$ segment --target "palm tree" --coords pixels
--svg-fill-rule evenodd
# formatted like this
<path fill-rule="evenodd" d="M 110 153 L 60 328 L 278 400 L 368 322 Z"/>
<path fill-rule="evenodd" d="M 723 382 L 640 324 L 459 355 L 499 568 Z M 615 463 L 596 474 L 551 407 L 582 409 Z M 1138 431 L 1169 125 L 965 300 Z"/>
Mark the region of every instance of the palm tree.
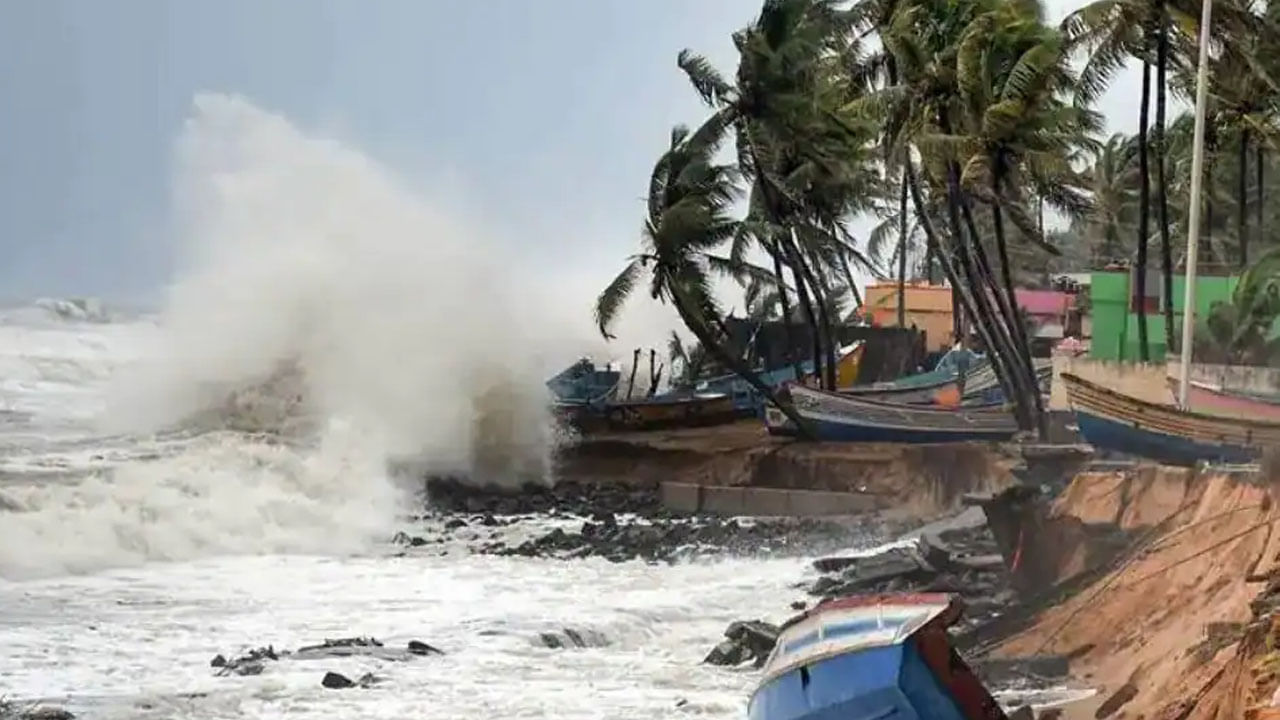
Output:
<path fill-rule="evenodd" d="M 830 107 L 848 87 L 832 79 L 847 71 L 849 21 L 836 0 L 765 0 L 756 22 L 733 36 L 740 57 L 735 82 L 730 84 L 703 58 L 684 50 L 677 60 L 696 90 L 734 132 L 739 169 L 752 185 L 749 216 L 734 256 L 741 257 L 751 242 L 771 256 L 785 320 L 790 318 L 783 267 L 791 269 L 796 297 L 812 331 L 815 372 L 829 389 L 834 389 L 834 334 L 827 296 L 832 285 L 824 258 L 867 266 L 871 265 L 849 240 L 843 224 L 873 173 L 858 157 L 858 143 L 831 125 Z"/>
<path fill-rule="evenodd" d="M 661 302 L 672 303 L 685 326 L 712 357 L 750 384 L 754 389 L 778 407 L 807 435 L 808 425 L 759 378 L 744 361 L 728 350 L 722 314 L 711 290 L 711 272 L 747 273 L 760 277 L 758 270 L 711 253 L 729 241 L 739 228 L 729 210 L 739 194 L 734 167 L 714 162 L 722 132 L 712 124 L 705 124 L 693 134 L 681 126 L 672 131 L 669 149 L 657 160 L 650 181 L 642 252 L 630 257 L 626 266 L 600 294 L 594 313 L 601 335 L 611 339 L 610 327 L 627 298 L 648 272 L 650 297 Z"/>
<path fill-rule="evenodd" d="M 1084 218 L 1084 233 L 1090 245 L 1094 264 L 1103 265 L 1126 260 L 1130 254 L 1124 249 L 1122 238 L 1136 226 L 1136 146 L 1125 134 L 1117 133 L 1108 138 L 1095 152 L 1089 174 L 1089 188 L 1093 197 L 1092 205 Z"/>
<path fill-rule="evenodd" d="M 1006 213 L 1022 235 L 1057 255 L 1057 249 L 1048 245 L 1025 206 L 1018 187 L 1039 184 L 1046 196 L 1078 197 L 1084 191 L 1073 186 L 1079 178 L 1066 167 L 1081 139 L 1101 127 L 1100 117 L 1065 100 L 1075 84 L 1061 35 L 1009 4 L 975 19 L 960 42 L 958 65 L 960 95 L 958 104 L 968 112 L 961 120 L 966 132 L 933 139 L 950 147 L 964 168 L 959 182 L 966 192 L 990 205 L 1003 289 L 995 294 L 1002 313 L 1011 323 L 1012 334 L 1027 378 L 1034 382 L 1025 318 L 1021 316 L 1015 297 L 1004 223 Z M 967 218 L 980 264 L 988 262 L 972 220 Z M 1038 392 L 1033 392 L 1038 418 L 1043 416 Z"/>
<path fill-rule="evenodd" d="M 668 355 L 671 368 L 670 379 L 672 387 L 690 391 L 695 387 L 709 363 L 708 351 L 698 342 L 686 346 L 678 334 L 674 330 L 668 342 Z"/>

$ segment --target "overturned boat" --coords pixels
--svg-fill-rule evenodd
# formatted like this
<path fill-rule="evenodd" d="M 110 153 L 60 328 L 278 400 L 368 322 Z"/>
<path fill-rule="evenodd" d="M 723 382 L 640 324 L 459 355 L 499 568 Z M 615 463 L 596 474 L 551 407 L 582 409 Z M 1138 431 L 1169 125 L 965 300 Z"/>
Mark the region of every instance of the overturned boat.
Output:
<path fill-rule="evenodd" d="M 782 631 L 749 703 L 749 720 L 868 720 L 891 717 L 912 720 L 994 720 L 1008 717 L 948 641 L 947 628 L 958 620 L 963 609 L 959 601 L 946 594 L 883 594 L 843 598 L 818 605 Z"/>

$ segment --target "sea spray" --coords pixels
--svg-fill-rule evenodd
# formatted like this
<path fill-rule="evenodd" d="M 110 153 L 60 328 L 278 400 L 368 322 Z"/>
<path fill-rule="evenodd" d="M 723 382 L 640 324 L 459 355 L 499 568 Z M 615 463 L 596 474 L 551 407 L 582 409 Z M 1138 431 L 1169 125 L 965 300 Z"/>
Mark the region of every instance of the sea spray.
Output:
<path fill-rule="evenodd" d="M 544 478 L 557 437 L 549 419 L 544 379 L 583 353 L 600 349 L 590 321 L 591 291 L 580 268 L 569 268 L 569 279 L 514 267 L 480 230 L 406 187 L 368 158 L 335 140 L 305 134 L 286 120 L 234 96 L 200 95 L 175 147 L 174 215 L 175 275 L 158 318 L 131 323 L 127 366 L 112 362 L 101 430 L 126 435 L 103 439 L 99 451 L 32 449 L 32 457 L 6 457 L 5 510 L 0 510 L 0 578 L 82 572 L 161 559 L 176 560 L 224 554 L 361 552 L 394 533 L 412 494 L 387 472 L 388 458 L 414 458 L 426 470 L 509 484 Z M 74 481 L 50 483 L 37 471 L 24 481 L 25 468 L 56 467 Z M 177 426 L 185 435 L 150 437 Z"/>
<path fill-rule="evenodd" d="M 141 387 L 133 386 L 122 414 L 151 422 L 175 420 L 226 402 L 228 393 L 260 385 L 284 364 L 292 364 L 303 379 L 305 400 L 296 409 L 326 418 L 341 417 L 380 438 L 378 452 L 396 456 L 419 455 L 441 470 L 467 474 L 482 468 L 486 480 L 502 480 L 502 465 L 528 477 L 547 454 L 550 438 L 544 367 L 529 366 L 541 356 L 571 356 L 572 351 L 538 346 L 549 319 L 538 317 L 544 298 L 502 262 L 502 255 L 481 232 L 412 193 L 365 156 L 330 139 L 307 136 L 285 120 L 232 96 L 202 95 L 177 144 L 178 273 L 162 317 L 164 360 Z M 495 467 L 492 457 L 509 457 Z"/>

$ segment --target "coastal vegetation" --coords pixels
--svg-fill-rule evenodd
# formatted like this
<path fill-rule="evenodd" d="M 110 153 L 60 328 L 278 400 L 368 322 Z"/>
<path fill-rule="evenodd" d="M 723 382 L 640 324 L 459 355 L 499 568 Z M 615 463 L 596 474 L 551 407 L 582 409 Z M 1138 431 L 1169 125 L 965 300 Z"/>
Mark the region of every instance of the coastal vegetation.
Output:
<path fill-rule="evenodd" d="M 1045 280 L 1051 272 L 1117 263 L 1135 268 L 1138 295 L 1145 298 L 1151 242 L 1158 242 L 1164 313 L 1172 320 L 1172 277 L 1186 233 L 1192 122 L 1184 110 L 1194 90 L 1200 3 L 1187 0 L 1093 0 L 1054 25 L 1037 0 L 764 0 L 758 17 L 733 35 L 738 66 L 728 75 L 691 50 L 679 51 L 675 62 L 709 110 L 699 124 L 675 128 L 650 177 L 643 247 L 599 296 L 594 315 L 605 337 L 626 298 L 644 282 L 652 299 L 672 304 L 706 356 L 748 381 L 803 428 L 793 411 L 729 348 L 724 311 L 712 288 L 716 280 L 728 276 L 743 286 L 751 313 L 809 327 L 810 359 L 822 386 L 835 389 L 836 327 L 861 304 L 856 281 L 858 273 L 904 283 L 916 277 L 946 281 L 953 288 L 957 335 L 974 336 L 989 353 L 1020 428 L 1043 431 L 1043 414 L 1015 286 Z M 1273 242 L 1265 231 L 1280 209 L 1264 187 L 1276 153 L 1280 7 L 1253 0 L 1217 0 L 1213 17 L 1201 257 L 1206 266 L 1241 268 Z M 1125 65 L 1141 67 L 1137 134 L 1107 136 L 1096 103 Z M 870 218 L 875 228 L 863 238 L 853 232 L 854 221 Z M 1143 358 L 1148 354 L 1145 322 L 1139 322 Z"/>

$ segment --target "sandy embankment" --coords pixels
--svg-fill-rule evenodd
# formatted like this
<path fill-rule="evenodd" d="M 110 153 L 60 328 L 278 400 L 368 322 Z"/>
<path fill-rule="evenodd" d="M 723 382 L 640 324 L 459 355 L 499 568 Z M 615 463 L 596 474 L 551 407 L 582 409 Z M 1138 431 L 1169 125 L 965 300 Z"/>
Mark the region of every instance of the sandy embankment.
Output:
<path fill-rule="evenodd" d="M 759 421 L 745 421 L 724 426 L 656 432 L 589 435 L 558 450 L 554 474 L 557 481 L 625 483 L 654 486 L 663 482 L 849 492 L 873 495 L 879 508 L 924 518 L 954 509 L 963 493 L 999 490 L 1015 482 L 1010 470 L 1015 461 L 991 444 L 958 444 L 923 446 L 834 443 L 802 443 L 769 436 Z"/>
<path fill-rule="evenodd" d="M 1267 588 L 1267 583 L 1247 579 L 1279 568 L 1280 533 L 1274 532 L 1280 513 L 1271 499 L 1270 484 L 1255 476 L 1149 467 L 1126 473 L 1083 473 L 1055 502 L 1051 513 L 1071 525 L 1070 515 L 1086 523 L 1112 523 L 1132 532 L 1132 543 L 1113 568 L 1037 618 L 1032 625 L 999 646 L 992 654 L 1011 657 L 1050 653 L 1069 655 L 1075 679 L 1100 690 L 1093 700 L 1071 709 L 1067 717 L 1114 717 L 1179 720 L 1244 718 L 1247 707 L 1269 703 L 1277 682 L 1274 673 L 1252 671 L 1274 642 L 1267 608 L 1256 618 L 1250 606 Z M 1088 570 L 1083 546 L 1068 550 L 1062 564 L 1064 577 Z"/>

